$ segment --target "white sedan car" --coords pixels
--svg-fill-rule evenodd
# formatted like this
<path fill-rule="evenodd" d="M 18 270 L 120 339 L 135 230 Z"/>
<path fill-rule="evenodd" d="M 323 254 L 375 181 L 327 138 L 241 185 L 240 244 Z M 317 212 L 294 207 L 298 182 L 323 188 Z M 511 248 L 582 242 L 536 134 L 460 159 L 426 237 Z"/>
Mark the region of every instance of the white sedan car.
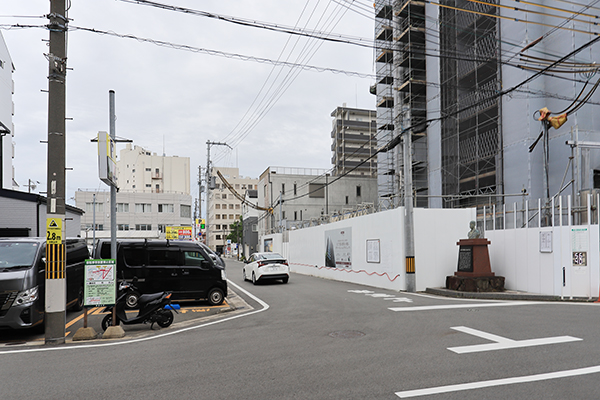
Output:
<path fill-rule="evenodd" d="M 284 257 L 277 253 L 269 252 L 265 252 L 261 253 L 255 253 L 250 256 L 243 268 L 243 276 L 244 280 L 249 280 L 250 278 L 255 285 L 260 281 L 269 280 L 282 280 L 283 283 L 287 283 L 289 279 L 290 269 L 287 261 Z"/>

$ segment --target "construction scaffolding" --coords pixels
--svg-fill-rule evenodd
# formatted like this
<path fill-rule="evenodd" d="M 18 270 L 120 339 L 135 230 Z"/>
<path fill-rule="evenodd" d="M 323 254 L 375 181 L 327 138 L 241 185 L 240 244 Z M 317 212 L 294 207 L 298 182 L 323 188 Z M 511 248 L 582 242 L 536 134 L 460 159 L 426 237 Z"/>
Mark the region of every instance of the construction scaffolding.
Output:
<path fill-rule="evenodd" d="M 499 128 L 500 114 L 500 99 L 493 95 L 500 90 L 499 43 L 499 29 L 497 19 L 493 17 L 497 12 L 497 8 L 488 4 L 497 4 L 499 0 L 491 0 L 486 4 L 462 0 L 445 0 L 440 3 L 449 6 L 474 11 L 478 13 L 468 13 L 445 7 L 440 9 L 441 95 L 441 110 L 442 120 L 442 191 L 444 195 L 460 196 L 461 200 L 453 200 L 446 203 L 444 207 L 462 207 L 487 204 L 491 200 L 495 204 L 502 204 L 502 197 L 476 197 L 483 194 L 502 194 L 502 136 Z"/>
<path fill-rule="evenodd" d="M 393 208 L 403 204 L 403 168 L 402 137 L 404 131 L 411 132 L 413 151 L 412 155 L 413 187 L 417 206 L 425 208 L 428 204 L 428 177 L 427 118 L 427 106 L 426 93 L 427 89 L 425 43 L 425 5 L 424 1 L 404 0 L 389 1 L 379 0 L 375 2 L 376 23 L 375 27 L 377 84 L 371 89 L 377 96 L 377 135 L 378 147 L 390 147 L 378 156 L 378 184 L 380 207 Z M 388 145 L 395 142 L 394 146 Z"/>

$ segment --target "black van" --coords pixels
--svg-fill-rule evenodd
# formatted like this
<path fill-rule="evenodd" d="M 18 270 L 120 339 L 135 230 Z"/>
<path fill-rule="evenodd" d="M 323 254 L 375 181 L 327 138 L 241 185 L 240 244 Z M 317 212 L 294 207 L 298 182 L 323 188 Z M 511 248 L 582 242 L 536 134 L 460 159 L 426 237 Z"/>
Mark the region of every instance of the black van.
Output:
<path fill-rule="evenodd" d="M 227 294 L 227 282 L 224 266 L 215 263 L 202 247 L 197 243 L 189 241 L 155 240 L 145 239 L 117 239 L 117 276 L 119 280 L 136 281 L 135 285 L 141 293 L 127 297 L 127 307 L 135 308 L 140 294 L 167 291 L 172 291 L 172 300 L 183 299 L 206 299 L 212 305 L 221 305 Z M 111 259 L 111 240 L 103 239 L 98 242 L 94 251 L 94 259 Z"/>
<path fill-rule="evenodd" d="M 20 237 L 17 238 L 0 238 L 0 328 L 7 328 L 20 329 L 34 327 L 43 328 L 45 306 L 46 238 Z M 89 258 L 89 252 L 84 240 L 80 239 L 66 239 L 66 270 L 67 308 L 75 310 L 82 310 L 84 302 L 84 272 L 85 260 Z"/>

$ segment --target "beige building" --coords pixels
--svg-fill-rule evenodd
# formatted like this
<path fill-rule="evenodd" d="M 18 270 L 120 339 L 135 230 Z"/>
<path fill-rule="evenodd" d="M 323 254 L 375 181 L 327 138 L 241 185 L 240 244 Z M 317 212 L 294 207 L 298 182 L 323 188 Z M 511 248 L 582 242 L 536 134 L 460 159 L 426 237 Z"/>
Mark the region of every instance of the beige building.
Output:
<path fill-rule="evenodd" d="M 119 159 L 117 163 L 118 185 L 120 190 L 141 193 L 179 193 L 190 194 L 190 161 L 189 157 L 168 156 L 160 156 L 145 149 L 139 146 L 132 146 L 129 142 L 125 149 L 121 150 Z"/>
<path fill-rule="evenodd" d="M 141 238 L 164 238 L 167 226 L 192 226 L 192 197 L 190 193 L 190 157 L 160 156 L 141 147 L 127 144 L 126 148 L 121 150 L 117 165 L 117 178 L 118 186 L 116 210 L 117 220 L 117 237 L 122 238 L 136 237 Z M 86 212 L 81 218 L 81 236 L 91 241 L 92 237 L 101 238 L 110 238 L 110 202 L 109 189 L 99 190 L 90 190 L 80 189 L 75 194 L 75 204 Z"/>
<path fill-rule="evenodd" d="M 214 250 L 226 254 L 234 251 L 233 246 L 228 249 L 227 238 L 235 221 L 239 221 L 242 211 L 242 202 L 232 193 L 226 188 L 222 180 L 218 176 L 216 171 L 220 171 L 224 178 L 234 189 L 238 193 L 243 197 L 245 194 L 246 190 L 253 190 L 257 189 L 258 179 L 240 176 L 238 168 L 212 167 L 210 176 L 215 178 L 215 187 L 208 191 L 207 203 L 207 223 L 208 231 L 207 244 Z"/>

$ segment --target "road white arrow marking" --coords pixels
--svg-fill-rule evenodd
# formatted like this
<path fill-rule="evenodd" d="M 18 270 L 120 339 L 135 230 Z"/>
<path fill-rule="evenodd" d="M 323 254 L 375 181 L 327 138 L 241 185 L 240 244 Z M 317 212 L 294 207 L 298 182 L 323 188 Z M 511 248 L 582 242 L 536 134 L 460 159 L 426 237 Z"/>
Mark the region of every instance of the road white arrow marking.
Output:
<path fill-rule="evenodd" d="M 495 342 L 496 343 L 455 347 L 448 348 L 448 350 L 452 351 L 458 354 L 473 353 L 478 352 L 498 350 L 536 346 L 561 343 L 573 342 L 582 340 L 582 339 L 569 336 L 552 337 L 546 338 L 523 340 L 517 341 L 474 329 L 462 326 L 457 327 L 451 327 L 451 329 L 465 333 Z"/>

